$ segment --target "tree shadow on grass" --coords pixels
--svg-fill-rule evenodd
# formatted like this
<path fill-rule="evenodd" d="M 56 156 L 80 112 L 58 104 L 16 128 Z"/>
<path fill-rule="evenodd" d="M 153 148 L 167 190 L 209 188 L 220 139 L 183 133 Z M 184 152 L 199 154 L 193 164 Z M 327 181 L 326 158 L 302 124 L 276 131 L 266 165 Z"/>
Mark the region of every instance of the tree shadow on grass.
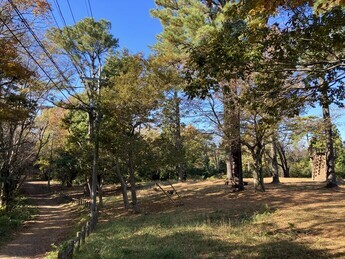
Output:
<path fill-rule="evenodd" d="M 185 230 L 161 236 L 154 235 L 154 234 L 141 231 L 137 232 L 122 238 L 106 239 L 105 237 L 111 235 L 108 230 L 100 232 L 93 237 L 93 240 L 77 258 L 159 258 L 285 258 L 330 258 L 330 256 L 325 250 L 313 250 L 302 244 L 298 244 L 292 241 L 284 240 L 265 242 L 258 244 L 245 244 L 237 242 L 230 242 L 225 240 L 220 236 L 209 236 L 197 230 Z"/>

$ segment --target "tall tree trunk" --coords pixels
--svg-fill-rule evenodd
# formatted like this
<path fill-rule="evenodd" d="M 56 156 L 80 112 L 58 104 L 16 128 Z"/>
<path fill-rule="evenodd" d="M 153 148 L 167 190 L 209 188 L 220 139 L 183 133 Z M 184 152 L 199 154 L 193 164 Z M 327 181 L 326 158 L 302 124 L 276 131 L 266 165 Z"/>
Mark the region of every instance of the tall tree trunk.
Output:
<path fill-rule="evenodd" d="M 182 147 L 181 128 L 181 123 L 180 104 L 180 100 L 178 96 L 178 91 L 174 89 L 174 94 L 175 114 L 175 141 L 176 149 L 179 155 L 179 159 L 178 163 L 176 167 L 179 182 L 180 181 L 181 182 L 185 180 L 184 169 L 184 165 L 183 167 L 184 161 L 182 151 L 183 145 Z"/>
<path fill-rule="evenodd" d="M 89 132 L 91 144 L 93 144 L 93 156 L 92 175 L 91 190 L 90 194 L 91 198 L 91 214 L 92 218 L 95 215 L 97 207 L 97 176 L 98 172 L 99 152 L 99 144 L 98 133 L 99 125 L 98 118 L 95 117 L 98 115 L 96 115 L 93 107 L 90 107 L 89 116 Z"/>
<path fill-rule="evenodd" d="M 323 119 L 325 127 L 326 145 L 326 164 L 327 176 L 326 187 L 334 187 L 338 186 L 337 184 L 335 172 L 335 161 L 333 144 L 333 140 L 332 136 L 333 136 L 331 119 L 330 112 L 329 103 L 329 99 L 327 93 L 327 89 L 325 86 L 322 92 L 322 96 L 321 100 L 322 100 L 321 106 L 322 104 Z"/>
<path fill-rule="evenodd" d="M 98 175 L 98 179 L 97 184 L 98 194 L 99 206 L 101 207 L 103 204 L 103 179 L 101 175 Z"/>
<path fill-rule="evenodd" d="M 242 162 L 241 140 L 240 135 L 240 114 L 239 105 L 236 103 L 235 98 L 237 94 L 237 87 L 236 82 L 231 86 L 233 89 L 230 88 L 229 85 L 224 85 L 222 89 L 223 91 L 223 101 L 224 117 L 223 130 L 226 140 L 227 146 L 227 150 L 231 151 L 227 155 L 227 176 L 238 179 L 238 189 L 243 191 L 244 187 L 243 181 Z"/>
<path fill-rule="evenodd" d="M 254 146 L 252 146 L 247 143 L 246 145 L 250 151 L 251 154 L 254 162 L 253 167 L 253 173 L 254 187 L 255 191 L 265 191 L 263 175 L 262 164 L 262 156 L 264 149 L 264 147 L 261 142 L 258 141 Z"/>
<path fill-rule="evenodd" d="M 120 166 L 118 161 L 117 160 L 116 167 L 116 172 L 117 176 L 119 179 L 121 186 L 121 190 L 123 198 L 124 206 L 126 210 L 130 208 L 130 206 L 127 191 L 127 186 L 120 171 Z"/>
<path fill-rule="evenodd" d="M 279 177 L 278 165 L 277 154 L 277 141 L 274 133 L 272 136 L 271 152 L 272 160 L 273 176 L 272 183 L 278 184 L 279 182 L 280 184 Z"/>
<path fill-rule="evenodd" d="M 137 200 L 136 190 L 135 179 L 135 174 L 133 156 L 133 152 L 131 151 L 129 151 L 129 170 L 130 172 L 129 179 L 131 190 L 131 196 L 133 208 L 133 210 L 135 213 L 139 213 L 140 211 L 140 207 Z"/>
<path fill-rule="evenodd" d="M 11 184 L 10 173 L 7 166 L 3 166 L 1 170 L 1 177 L 2 183 L 1 198 L 0 200 L 1 206 L 5 207 L 7 210 L 9 204 L 11 200 Z"/>
<path fill-rule="evenodd" d="M 288 162 L 286 156 L 285 151 L 282 145 L 278 142 L 277 141 L 276 145 L 279 158 L 281 162 L 282 163 L 278 164 L 282 169 L 283 170 L 283 174 L 284 178 L 286 178 L 290 177 L 289 170 Z"/>
<path fill-rule="evenodd" d="M 257 151 L 254 158 L 254 168 L 253 172 L 254 184 L 255 191 L 260 191 L 264 192 L 265 191 L 263 175 L 262 164 L 262 155 L 259 153 L 262 151 L 258 151 L 257 149 Z"/>
<path fill-rule="evenodd" d="M 226 167 L 227 179 L 229 180 L 234 178 L 233 165 L 233 159 L 231 149 L 228 149 L 227 147 L 226 152 Z"/>

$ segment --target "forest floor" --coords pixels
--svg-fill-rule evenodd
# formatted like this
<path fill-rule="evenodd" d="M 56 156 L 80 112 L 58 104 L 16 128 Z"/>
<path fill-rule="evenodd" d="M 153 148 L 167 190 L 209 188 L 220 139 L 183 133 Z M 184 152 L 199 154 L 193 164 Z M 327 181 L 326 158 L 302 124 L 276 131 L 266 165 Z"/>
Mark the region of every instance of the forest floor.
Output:
<path fill-rule="evenodd" d="M 313 182 L 309 179 L 290 178 L 281 180 L 281 185 L 270 184 L 271 179 L 266 179 L 266 192 L 254 192 L 252 179 L 246 179 L 249 183 L 245 191 L 232 193 L 230 187 L 224 184 L 224 180 L 190 181 L 182 183 L 173 183 L 181 199 L 175 194 L 171 196 L 173 202 L 153 183 L 146 183 L 138 186 L 138 197 L 141 203 L 142 213 L 134 214 L 123 209 L 122 198 L 118 186 L 104 186 L 104 205 L 100 210 L 100 223 L 75 258 L 228 258 L 345 258 L 345 186 L 342 181 L 339 188 L 329 189 L 324 188 L 324 183 Z M 24 190 L 38 209 L 38 215 L 28 222 L 14 235 L 12 240 L 0 248 L 0 258 L 43 258 L 47 252 L 53 250 L 52 244 L 57 245 L 71 236 L 79 222 L 81 210 L 62 195 L 58 186 L 54 186 L 55 194 L 47 195 L 46 183 L 29 181 Z M 62 192 L 72 197 L 80 197 L 82 190 L 79 186 L 67 189 Z M 173 190 L 166 181 L 161 183 L 163 190 Z"/>
<path fill-rule="evenodd" d="M 24 223 L 20 230 L 14 234 L 10 241 L 4 244 L 0 248 L 0 258 L 44 258 L 46 252 L 53 250 L 54 246 L 58 245 L 71 235 L 71 232 L 80 219 L 80 210 L 67 199 L 65 195 L 72 197 L 80 194 L 80 188 L 76 189 L 61 189 L 59 185 L 55 184 L 52 185 L 52 192 L 50 195 L 47 190 L 47 182 L 30 181 L 25 183 L 23 190 L 23 194 L 28 197 L 37 209 L 37 215 L 30 220 Z"/>
<path fill-rule="evenodd" d="M 176 201 L 172 202 L 152 183 L 142 185 L 138 191 L 138 197 L 141 202 L 142 213 L 138 215 L 124 210 L 122 204 L 120 191 L 110 187 L 106 188 L 105 206 L 101 210 L 100 222 L 97 230 L 91 237 L 77 258 L 93 258 L 95 251 L 99 254 L 99 258 L 167 258 L 321 258 L 345 258 L 345 186 L 342 180 L 339 188 L 328 189 L 324 187 L 325 183 L 314 182 L 310 179 L 292 178 L 281 179 L 281 184 L 271 184 L 271 178 L 266 178 L 266 192 L 254 192 L 252 179 L 246 179 L 249 183 L 245 191 L 232 193 L 230 187 L 224 184 L 224 180 L 190 181 L 173 184 L 181 198 L 182 206 L 177 206 L 179 202 L 177 195 L 170 196 Z M 173 189 L 166 183 L 162 183 L 162 187 L 166 190 Z"/>

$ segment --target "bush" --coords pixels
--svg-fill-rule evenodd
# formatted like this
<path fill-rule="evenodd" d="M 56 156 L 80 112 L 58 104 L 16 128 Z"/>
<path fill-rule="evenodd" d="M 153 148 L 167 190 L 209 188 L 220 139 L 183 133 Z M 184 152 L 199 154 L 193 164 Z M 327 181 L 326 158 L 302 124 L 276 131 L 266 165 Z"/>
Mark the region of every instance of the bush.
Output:
<path fill-rule="evenodd" d="M 29 205 L 29 201 L 25 198 L 19 197 L 14 201 L 10 207 L 6 211 L 4 208 L 0 208 L 0 244 L 8 240 L 12 232 L 13 232 L 19 228 L 23 222 L 31 218 L 36 212 L 34 208 Z"/>

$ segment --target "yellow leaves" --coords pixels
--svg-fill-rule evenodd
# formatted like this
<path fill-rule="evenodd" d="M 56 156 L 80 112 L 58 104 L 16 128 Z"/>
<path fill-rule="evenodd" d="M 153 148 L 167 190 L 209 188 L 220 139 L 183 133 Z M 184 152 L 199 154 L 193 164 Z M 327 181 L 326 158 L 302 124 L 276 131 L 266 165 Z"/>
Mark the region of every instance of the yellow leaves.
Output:
<path fill-rule="evenodd" d="M 333 8 L 333 7 L 340 6 L 345 6 L 345 0 L 319 0 L 314 2 L 314 8 L 317 13 L 321 13 L 329 10 Z"/>

